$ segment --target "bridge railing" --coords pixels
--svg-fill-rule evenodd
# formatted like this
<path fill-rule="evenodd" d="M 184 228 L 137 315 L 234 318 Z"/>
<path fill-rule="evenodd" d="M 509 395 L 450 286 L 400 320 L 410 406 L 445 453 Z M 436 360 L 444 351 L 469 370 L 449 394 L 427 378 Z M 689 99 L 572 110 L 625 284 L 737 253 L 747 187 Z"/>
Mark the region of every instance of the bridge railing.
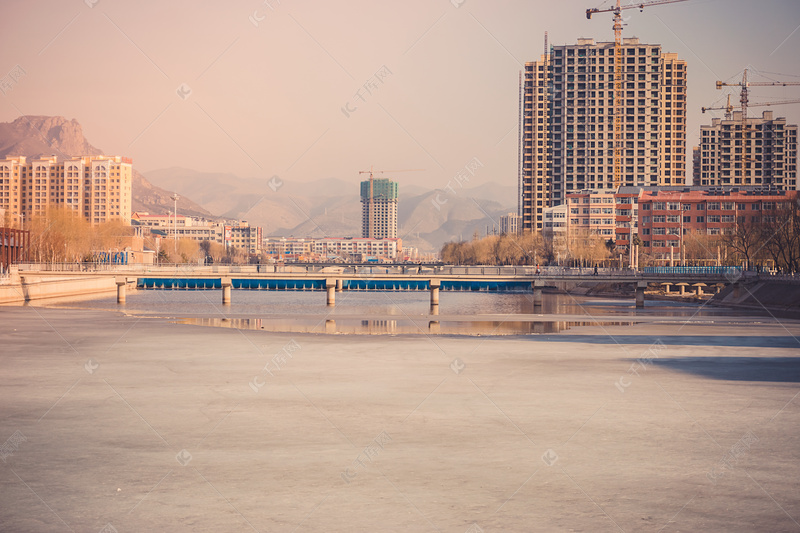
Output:
<path fill-rule="evenodd" d="M 523 277 L 585 278 L 595 274 L 595 270 L 591 268 L 549 266 L 537 268 L 530 266 L 448 266 L 388 265 L 349 265 L 333 266 L 288 264 L 284 265 L 236 265 L 160 264 L 156 265 L 93 263 L 28 263 L 19 263 L 19 272 L 64 273 L 101 273 L 172 275 L 176 277 L 187 275 L 227 276 L 231 275 L 288 274 L 301 277 L 393 275 L 448 276 Z M 597 269 L 597 275 L 604 278 L 612 278 L 621 280 L 656 279 L 666 282 L 677 281 L 683 278 L 733 281 L 742 276 L 749 280 L 774 280 L 800 282 L 800 274 L 775 274 L 767 272 L 742 271 L 740 267 L 647 267 L 640 270 L 605 268 Z"/>

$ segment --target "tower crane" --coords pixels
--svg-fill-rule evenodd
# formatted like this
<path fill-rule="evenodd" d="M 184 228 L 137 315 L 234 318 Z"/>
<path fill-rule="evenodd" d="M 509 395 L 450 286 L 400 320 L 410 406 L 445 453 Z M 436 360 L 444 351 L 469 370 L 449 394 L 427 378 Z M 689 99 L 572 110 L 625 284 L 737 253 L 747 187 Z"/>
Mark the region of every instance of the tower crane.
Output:
<path fill-rule="evenodd" d="M 730 120 L 732 116 L 733 107 L 730 102 L 730 95 L 728 95 L 728 101 L 725 106 L 715 107 L 702 107 L 701 109 L 703 113 L 713 110 L 725 110 L 725 114 L 726 120 Z M 788 100 L 756 103 L 748 105 L 748 108 L 753 107 L 757 107 L 778 105 L 795 104 L 800 103 L 800 99 L 794 99 Z"/>
<path fill-rule="evenodd" d="M 727 86 L 741 86 L 740 100 L 742 112 L 742 121 L 746 120 L 747 116 L 748 100 L 748 87 L 753 86 L 800 86 L 800 82 L 787 82 L 783 81 L 761 82 L 748 82 L 747 75 L 747 69 L 744 69 L 741 82 L 731 83 L 720 81 L 716 81 L 716 88 L 720 89 Z"/>
<path fill-rule="evenodd" d="M 614 120 L 614 173 L 613 177 L 615 189 L 621 184 L 622 170 L 622 157 L 623 141 L 622 136 L 623 108 L 622 104 L 623 98 L 623 78 L 622 41 L 621 34 L 623 27 L 622 10 L 634 8 L 644 9 L 651 6 L 681 2 L 687 0 L 652 0 L 621 6 L 620 0 L 616 0 L 616 7 L 606 8 L 593 8 L 585 10 L 587 19 L 591 19 L 593 14 L 604 12 L 613 12 L 615 40 L 614 53 L 614 95 L 613 102 L 614 110 L 613 114 Z"/>
<path fill-rule="evenodd" d="M 414 169 L 392 170 L 379 170 L 377 171 L 371 166 L 370 170 L 366 171 L 359 171 L 358 174 L 369 174 L 369 189 L 368 212 L 368 222 L 367 226 L 369 238 L 374 238 L 374 178 L 374 174 L 394 173 L 407 172 L 422 171 L 425 169 Z"/>
<path fill-rule="evenodd" d="M 726 120 L 730 120 L 732 116 L 733 108 L 730 99 L 730 93 L 727 97 L 727 103 L 725 106 L 715 107 L 702 107 L 701 109 L 702 113 L 713 110 L 725 110 L 725 116 Z"/>
<path fill-rule="evenodd" d="M 741 87 L 740 93 L 742 142 L 745 154 L 749 145 L 749 128 L 747 122 L 748 96 L 748 87 L 753 86 L 800 86 L 800 82 L 786 82 L 782 81 L 760 82 L 749 82 L 747 76 L 749 70 L 744 68 L 741 82 L 735 83 L 731 83 L 720 81 L 716 81 L 716 88 L 720 89 L 727 86 L 737 86 Z M 750 167 L 747 163 L 750 158 L 744 157 L 744 179 L 748 180 Z M 796 103 L 793 101 L 753 104 L 753 106 L 772 105 L 776 105 L 780 103 Z"/>

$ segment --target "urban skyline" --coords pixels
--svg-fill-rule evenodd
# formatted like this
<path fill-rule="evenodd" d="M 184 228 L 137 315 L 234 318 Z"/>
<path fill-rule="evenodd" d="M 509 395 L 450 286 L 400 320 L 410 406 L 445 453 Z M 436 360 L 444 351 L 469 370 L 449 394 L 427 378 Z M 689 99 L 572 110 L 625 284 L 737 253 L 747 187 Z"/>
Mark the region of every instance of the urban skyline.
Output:
<path fill-rule="evenodd" d="M 104 151 L 134 158 L 140 171 L 179 166 L 300 182 L 331 176 L 351 180 L 366 159 L 382 168 L 421 167 L 428 171 L 404 179 L 404 183 L 444 187 L 464 161 L 478 156 L 487 169 L 474 182 L 516 183 L 517 75 L 525 63 L 541 56 L 544 31 L 556 46 L 588 37 L 600 42 L 612 41 L 611 17 L 601 13 L 588 22 L 582 12 L 589 6 L 512 2 L 502 10 L 483 2 L 468 0 L 463 2 L 417 3 L 389 7 L 357 2 L 339 6 L 282 3 L 185 8 L 144 2 L 135 8 L 99 1 L 73 6 L 52 2 L 44 19 L 35 6 L 20 2 L 9 5 L 1 26 L 11 45 L 0 51 L 5 73 L 0 118 L 7 121 L 26 114 L 62 115 L 80 120 L 90 138 L 100 139 Z M 737 89 L 715 90 L 715 80 L 737 81 L 746 67 L 753 79 L 780 79 L 800 71 L 792 46 L 798 38 L 796 3 L 773 0 L 766 9 L 747 2 L 692 1 L 626 12 L 623 36 L 657 44 L 687 60 L 690 77 L 687 113 L 687 148 L 699 143 L 700 126 L 714 115 L 701 115 L 699 107 L 717 105 Z M 750 91 L 753 102 L 787 99 L 796 93 L 790 87 Z M 113 64 L 124 65 L 110 78 L 99 68 L 83 68 L 81 77 L 71 75 L 83 65 Z M 797 124 L 796 106 L 781 107 L 775 113 Z M 59 91 L 52 91 L 52 79 L 59 79 Z"/>

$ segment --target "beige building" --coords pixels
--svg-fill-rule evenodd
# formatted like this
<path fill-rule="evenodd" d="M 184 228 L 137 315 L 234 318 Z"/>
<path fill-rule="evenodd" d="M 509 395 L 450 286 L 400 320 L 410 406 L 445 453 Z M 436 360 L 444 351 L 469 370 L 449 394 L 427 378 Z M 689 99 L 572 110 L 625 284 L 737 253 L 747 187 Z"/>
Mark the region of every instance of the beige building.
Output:
<path fill-rule="evenodd" d="M 507 213 L 509 214 L 500 216 L 499 225 L 501 234 L 509 234 L 511 235 L 521 233 L 521 217 L 515 213 Z"/>
<path fill-rule="evenodd" d="M 734 112 L 731 120 L 715 118 L 710 126 L 701 126 L 700 169 L 699 181 L 694 185 L 707 186 L 734 186 L 739 185 L 766 186 L 788 191 L 798 189 L 797 172 L 797 125 L 787 125 L 785 118 L 773 118 L 773 111 L 764 111 L 760 118 L 747 118 L 746 122 L 742 122 L 742 112 Z"/>
<path fill-rule="evenodd" d="M 223 244 L 224 224 L 211 222 L 203 219 L 172 214 L 152 215 L 146 212 L 136 212 L 131 216 L 132 225 L 141 226 L 156 230 L 166 238 L 184 238 L 197 241 L 210 241 Z"/>
<path fill-rule="evenodd" d="M 601 235 L 605 240 L 615 238 L 616 220 L 616 206 L 615 201 L 616 191 L 612 189 L 605 189 L 601 190 L 586 190 L 571 193 L 567 195 L 567 231 L 570 236 L 583 235 Z"/>
<path fill-rule="evenodd" d="M 402 239 L 396 238 L 375 239 L 344 237 L 306 238 L 268 238 L 264 240 L 264 251 L 278 260 L 292 259 L 314 261 L 342 260 L 347 261 L 363 261 L 371 258 L 387 260 L 396 260 L 403 251 Z"/>
<path fill-rule="evenodd" d="M 243 250 L 250 254 L 259 254 L 262 249 L 262 227 L 251 226 L 245 221 L 231 224 L 223 222 L 211 221 L 200 218 L 170 214 L 160 215 L 154 215 L 144 212 L 136 212 L 131 216 L 132 223 L 137 226 L 147 227 L 161 234 L 166 238 L 188 239 L 196 241 L 210 241 Z"/>
<path fill-rule="evenodd" d="M 568 204 L 561 205 L 547 208 L 543 211 L 544 219 L 544 226 L 542 230 L 542 236 L 553 243 L 553 251 L 559 259 L 562 257 L 566 259 L 568 250 Z"/>
<path fill-rule="evenodd" d="M 520 90 L 521 110 L 520 179 L 522 230 L 541 230 L 544 226 L 544 208 L 564 204 L 568 192 L 586 189 L 614 189 L 614 42 L 595 43 L 592 39 L 579 39 L 577 44 L 551 47 L 538 61 L 526 63 Z M 623 44 L 623 147 L 620 186 L 684 185 L 685 181 L 686 137 L 686 63 L 675 54 L 662 52 L 660 45 L 643 44 L 636 38 L 625 38 Z"/>
<path fill-rule="evenodd" d="M 16 156 L 0 160 L 0 207 L 18 216 L 44 215 L 49 207 L 67 207 L 93 224 L 119 219 L 126 224 L 130 224 L 132 195 L 131 191 L 132 175 L 132 163 L 130 159 L 117 156 L 89 156 L 75 157 L 61 161 L 55 156 L 35 158 Z"/>

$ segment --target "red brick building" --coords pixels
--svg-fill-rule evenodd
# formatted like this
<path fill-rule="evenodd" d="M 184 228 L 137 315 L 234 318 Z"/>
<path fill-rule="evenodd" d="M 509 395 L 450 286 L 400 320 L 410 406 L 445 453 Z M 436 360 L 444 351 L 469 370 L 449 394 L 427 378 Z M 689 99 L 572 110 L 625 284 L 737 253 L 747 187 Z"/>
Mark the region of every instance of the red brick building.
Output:
<path fill-rule="evenodd" d="M 653 190 L 643 189 L 638 199 L 639 233 L 643 250 L 658 259 L 669 259 L 671 255 L 678 261 L 686 238 L 691 234 L 719 235 L 731 232 L 736 224 L 763 222 L 766 217 L 775 217 L 778 211 L 797 199 L 797 191 L 783 191 L 771 189 L 736 187 L 728 188 L 700 188 L 691 187 L 675 190 Z"/>

